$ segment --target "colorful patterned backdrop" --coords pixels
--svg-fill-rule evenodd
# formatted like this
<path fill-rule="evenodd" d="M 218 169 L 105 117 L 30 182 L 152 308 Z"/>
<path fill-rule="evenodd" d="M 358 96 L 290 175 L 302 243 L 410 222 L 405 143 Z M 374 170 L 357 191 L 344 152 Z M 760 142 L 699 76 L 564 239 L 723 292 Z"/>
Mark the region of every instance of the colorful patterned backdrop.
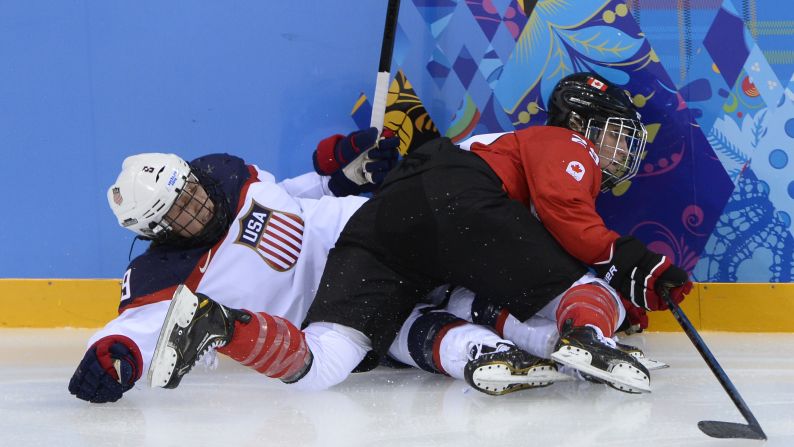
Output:
<path fill-rule="evenodd" d="M 788 162 L 794 158 L 794 87 L 789 80 L 794 69 L 793 8 L 775 7 L 776 2 L 713 0 L 554 0 L 538 1 L 533 13 L 527 18 L 522 0 L 402 0 L 393 65 L 400 72 L 390 94 L 391 128 L 396 121 L 412 123 L 418 139 L 430 137 L 438 132 L 458 141 L 472 134 L 512 130 L 544 123 L 548 93 L 561 77 L 577 71 L 595 71 L 629 92 L 649 128 L 648 151 L 638 176 L 599 198 L 599 209 L 610 227 L 624 234 L 633 234 L 692 272 L 698 281 L 789 282 L 794 272 L 792 226 L 794 211 L 794 176 Z M 354 111 L 363 116 L 360 102 Z M 411 137 L 403 136 L 405 149 Z"/>

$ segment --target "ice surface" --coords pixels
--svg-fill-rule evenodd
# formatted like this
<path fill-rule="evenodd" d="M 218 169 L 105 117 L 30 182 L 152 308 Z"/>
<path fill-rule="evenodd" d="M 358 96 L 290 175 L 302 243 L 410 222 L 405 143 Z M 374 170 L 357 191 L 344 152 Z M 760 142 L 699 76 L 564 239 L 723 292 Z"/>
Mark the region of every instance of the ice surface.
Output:
<path fill-rule="evenodd" d="M 111 404 L 88 404 L 68 394 L 67 385 L 92 330 L 0 330 L 0 446 L 291 446 L 537 446 L 546 447 L 569 446 L 794 446 L 794 334 L 702 334 L 768 435 L 769 442 L 711 439 L 697 429 L 698 420 L 744 421 L 684 334 L 640 334 L 623 340 L 642 347 L 649 356 L 669 363 L 672 367 L 652 373 L 652 394 L 630 395 L 591 383 L 569 382 L 494 398 L 474 391 L 462 382 L 416 370 L 378 369 L 369 373 L 357 374 L 328 392 L 300 392 L 223 359 L 216 371 L 199 368 L 187 376 L 177 390 L 149 389 L 144 380 L 119 401 Z"/>

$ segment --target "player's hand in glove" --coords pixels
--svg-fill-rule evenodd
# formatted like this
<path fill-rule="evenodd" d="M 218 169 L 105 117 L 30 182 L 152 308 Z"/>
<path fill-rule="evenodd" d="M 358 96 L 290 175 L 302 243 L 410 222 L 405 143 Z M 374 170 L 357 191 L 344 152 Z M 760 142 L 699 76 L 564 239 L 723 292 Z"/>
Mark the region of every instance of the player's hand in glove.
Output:
<path fill-rule="evenodd" d="M 399 138 L 395 137 L 378 140 L 378 131 L 375 127 L 364 130 L 354 132 L 346 136 L 334 135 L 323 140 L 319 144 L 312 157 L 315 170 L 318 174 L 332 177 L 329 181 L 329 188 L 338 197 L 374 191 L 396 164 L 398 159 Z"/>
<path fill-rule="evenodd" d="M 80 399 L 96 403 L 113 402 L 121 398 L 123 393 L 132 388 L 134 384 L 141 376 L 143 363 L 140 351 L 135 343 L 129 338 L 119 335 L 114 335 L 101 338 L 88 349 L 83 359 L 78 366 L 69 383 L 69 392 Z"/>
<path fill-rule="evenodd" d="M 613 244 L 613 253 L 611 261 L 606 263 L 595 266 L 597 274 L 604 279 L 624 297 L 638 307 L 653 311 L 667 309 L 667 305 L 661 297 L 661 292 L 666 289 L 673 301 L 677 303 L 681 302 L 686 294 L 691 291 L 692 285 L 686 272 L 673 264 L 664 256 L 649 250 L 642 242 L 632 236 L 627 236 L 617 239 Z"/>
<path fill-rule="evenodd" d="M 621 299 L 623 306 L 626 311 L 626 316 L 623 322 L 620 326 L 617 331 L 622 331 L 628 334 L 640 333 L 644 330 L 648 328 L 649 321 L 646 313 L 646 309 L 638 307 L 629 301 L 621 297 Z"/>

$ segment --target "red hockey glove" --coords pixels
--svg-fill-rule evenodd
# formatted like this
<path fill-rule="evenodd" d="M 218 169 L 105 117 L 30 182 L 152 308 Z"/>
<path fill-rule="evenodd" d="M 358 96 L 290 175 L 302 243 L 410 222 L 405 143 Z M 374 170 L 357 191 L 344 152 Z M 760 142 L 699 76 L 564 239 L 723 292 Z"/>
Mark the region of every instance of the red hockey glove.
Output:
<path fill-rule="evenodd" d="M 681 302 L 686 294 L 691 291 L 692 285 L 687 273 L 670 262 L 666 257 L 647 249 L 642 242 L 632 236 L 626 236 L 618 239 L 613 243 L 613 253 L 611 262 L 595 266 L 596 273 L 604 279 L 624 297 L 636 306 L 652 311 L 667 309 L 667 305 L 660 295 L 662 288 L 668 289 L 672 299 L 677 303 Z"/>
<path fill-rule="evenodd" d="M 645 309 L 636 306 L 629 301 L 621 297 L 622 304 L 626 312 L 626 317 L 618 329 L 618 331 L 622 331 L 628 334 L 639 333 L 648 328 L 648 318 Z"/>
<path fill-rule="evenodd" d="M 121 398 L 122 394 L 132 388 L 137 380 L 141 377 L 143 364 L 141 353 L 136 344 L 127 337 L 119 335 L 114 335 L 101 338 L 88 349 L 83 359 L 78 366 L 69 383 L 69 389 L 70 393 L 83 400 L 95 403 L 113 402 Z"/>
<path fill-rule="evenodd" d="M 666 289 L 673 301 L 677 304 L 683 301 L 684 297 L 691 292 L 693 285 L 686 272 L 673 264 L 668 260 L 666 260 L 665 268 L 657 269 L 658 275 L 654 275 L 649 284 L 654 284 L 648 289 L 653 292 L 653 296 L 654 300 L 658 300 L 659 305 L 659 309 L 667 309 L 668 307 L 661 295 L 663 290 Z"/>

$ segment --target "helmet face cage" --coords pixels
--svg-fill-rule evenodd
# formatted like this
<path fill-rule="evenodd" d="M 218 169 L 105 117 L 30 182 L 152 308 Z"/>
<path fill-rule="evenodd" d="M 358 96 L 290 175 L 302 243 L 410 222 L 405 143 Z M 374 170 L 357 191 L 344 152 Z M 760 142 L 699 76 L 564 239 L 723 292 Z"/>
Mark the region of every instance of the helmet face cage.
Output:
<path fill-rule="evenodd" d="M 647 139 L 647 131 L 640 121 L 626 118 L 612 117 L 605 120 L 601 120 L 594 118 L 589 118 L 585 131 L 585 136 L 599 148 L 599 158 L 608 162 L 601 162 L 602 177 L 601 188 L 602 192 L 608 191 L 618 184 L 633 177 L 637 174 Z"/>
<path fill-rule="evenodd" d="M 564 127 L 581 133 L 599 148 L 599 156 L 602 173 L 601 192 L 608 191 L 618 184 L 633 177 L 637 174 L 647 139 L 647 132 L 640 120 L 640 116 L 628 93 L 611 84 L 605 79 L 594 73 L 574 73 L 559 81 L 550 97 L 547 125 Z"/>
<path fill-rule="evenodd" d="M 191 172 L 186 179 L 184 184 L 170 208 L 159 222 L 150 222 L 149 227 L 156 240 L 162 240 L 178 238 L 194 238 L 200 234 L 208 222 L 213 217 L 214 205 L 209 195 L 202 186 L 195 174 Z M 193 224 L 198 221 L 198 225 Z"/>

